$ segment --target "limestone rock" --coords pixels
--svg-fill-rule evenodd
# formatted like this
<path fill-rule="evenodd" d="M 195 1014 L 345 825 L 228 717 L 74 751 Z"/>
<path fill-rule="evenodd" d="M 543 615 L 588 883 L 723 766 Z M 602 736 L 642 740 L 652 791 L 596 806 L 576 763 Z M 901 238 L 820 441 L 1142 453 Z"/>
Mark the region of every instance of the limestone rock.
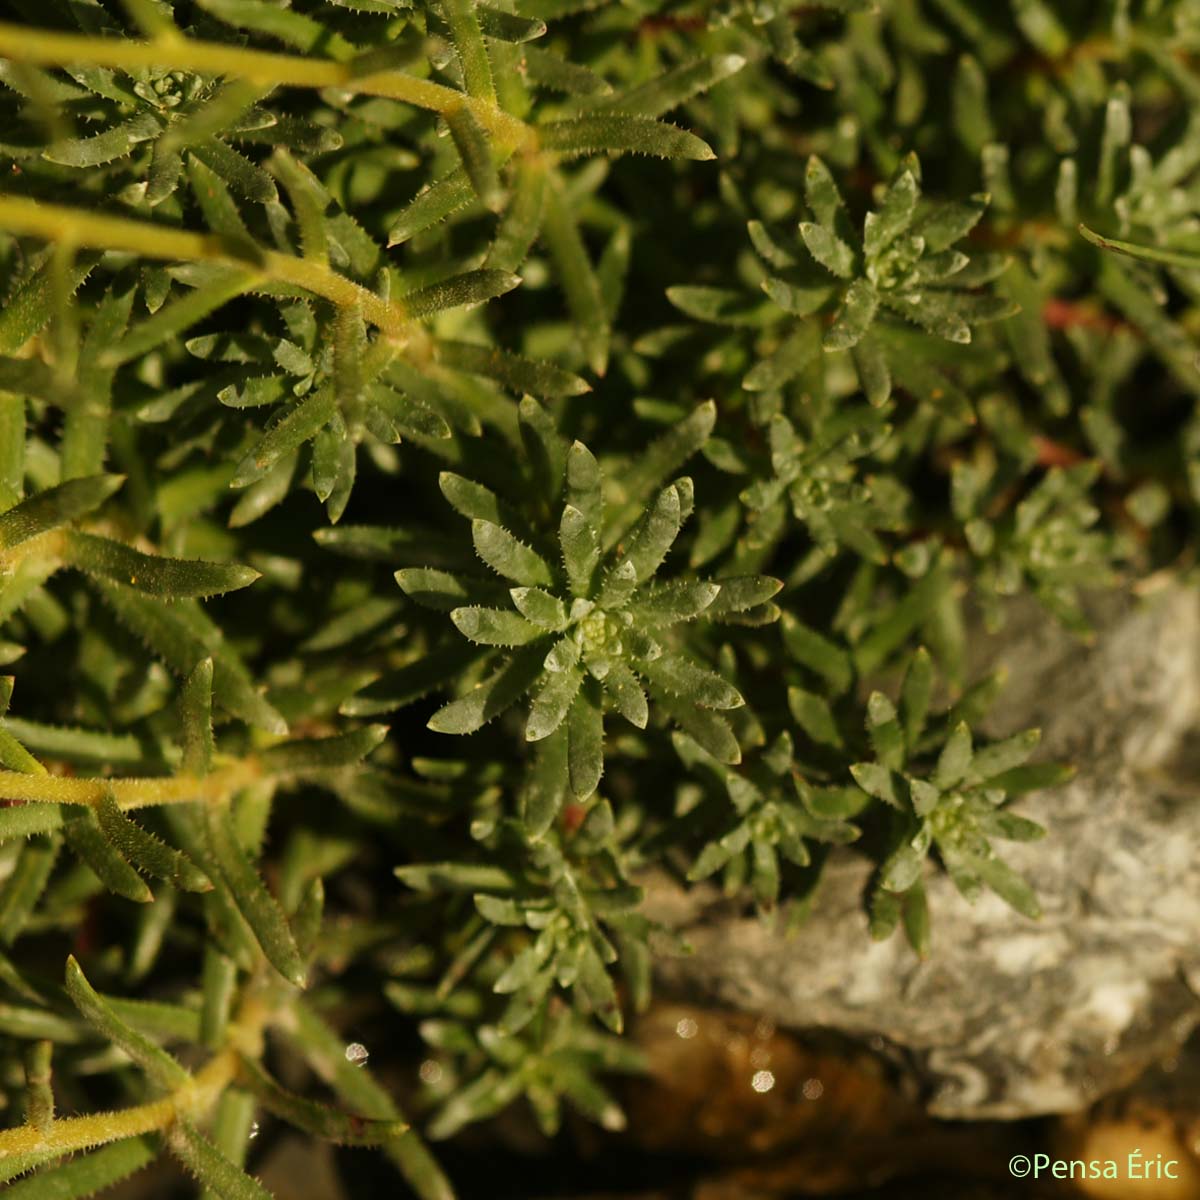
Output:
<path fill-rule="evenodd" d="M 1035 884 L 1045 912 L 1039 922 L 1020 917 L 990 893 L 971 907 L 942 872 L 927 877 L 934 942 L 930 959 L 920 962 L 900 936 L 875 944 L 868 935 L 864 896 L 871 865 L 848 849 L 830 859 L 812 917 L 790 938 L 766 927 L 752 914 L 733 912 L 711 891 L 682 892 L 660 878 L 650 889 L 650 914 L 685 930 L 695 955 L 660 960 L 661 988 L 690 1000 L 720 1002 L 795 1028 L 828 1028 L 865 1039 L 881 1038 L 909 1061 L 934 1115 L 956 1118 L 1009 1118 L 1080 1109 L 1176 1048 L 1200 1018 L 1200 870 L 1200 786 L 1187 784 L 1188 733 L 1200 722 L 1200 604 L 1194 591 L 1168 583 L 1143 596 L 1107 597 L 1095 608 L 1098 635 L 1090 646 L 1064 631 L 1032 603 L 1016 605 L 1002 633 L 972 639 L 977 670 L 1004 664 L 1011 675 L 986 731 L 996 736 L 1039 725 L 1045 758 L 1074 762 L 1080 773 L 1066 787 L 1021 798 L 1014 809 L 1045 825 L 1049 837 L 1032 844 L 1004 844 L 1005 858 Z"/>

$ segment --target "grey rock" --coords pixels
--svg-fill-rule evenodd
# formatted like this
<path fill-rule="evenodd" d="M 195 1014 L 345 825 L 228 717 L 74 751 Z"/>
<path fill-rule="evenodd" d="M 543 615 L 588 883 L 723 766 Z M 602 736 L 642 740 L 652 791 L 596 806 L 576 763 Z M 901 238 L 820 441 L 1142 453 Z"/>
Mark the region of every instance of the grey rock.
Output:
<path fill-rule="evenodd" d="M 1038 843 L 1002 845 L 1005 859 L 1034 883 L 1045 910 L 1040 921 L 1027 920 L 989 893 L 972 907 L 961 898 L 943 872 L 927 877 L 933 932 L 933 954 L 921 963 L 898 934 L 882 944 L 870 941 L 863 898 L 871 866 L 848 850 L 830 858 L 812 917 L 789 937 L 722 903 L 712 890 L 681 891 L 660 876 L 651 884 L 649 914 L 685 932 L 694 955 L 659 959 L 660 986 L 669 993 L 739 1007 L 793 1028 L 828 1028 L 898 1049 L 917 1075 L 932 1114 L 950 1118 L 1011 1118 L 1075 1110 L 1132 1080 L 1143 1068 L 1176 1050 L 1200 1019 L 1200 805 L 1200 789 L 1186 783 L 1192 731 L 1200 722 L 1200 605 L 1195 592 L 1168 582 L 1141 596 L 1109 596 L 1093 607 L 1099 635 L 1089 646 L 1061 629 L 1032 604 L 1016 604 L 1002 633 L 971 639 L 977 669 L 1006 665 L 1010 677 L 987 728 L 996 737 L 1035 725 L 1043 729 L 1043 758 L 1076 763 L 1080 773 L 1066 787 L 1025 797 L 1014 808 L 1046 826 L 1049 836 Z"/>

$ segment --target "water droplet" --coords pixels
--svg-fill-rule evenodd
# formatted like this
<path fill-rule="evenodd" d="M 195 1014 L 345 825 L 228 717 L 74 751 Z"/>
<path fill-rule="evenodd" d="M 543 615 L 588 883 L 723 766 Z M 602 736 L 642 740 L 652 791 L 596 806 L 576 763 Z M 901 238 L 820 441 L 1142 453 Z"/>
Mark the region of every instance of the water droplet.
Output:
<path fill-rule="evenodd" d="M 775 1075 L 771 1072 L 766 1070 L 762 1070 L 755 1073 L 751 1081 L 751 1085 L 754 1091 L 760 1093 L 764 1093 L 772 1089 L 775 1084 Z"/>
<path fill-rule="evenodd" d="M 259 1134 L 260 1128 L 259 1122 L 254 1121 L 251 1126 L 248 1133 L 248 1138 L 251 1140 L 255 1139 Z"/>
<path fill-rule="evenodd" d="M 690 1017 L 684 1017 L 679 1020 L 676 1026 L 676 1033 L 679 1038 L 687 1040 L 695 1037 L 698 1032 L 698 1023 Z"/>
<path fill-rule="evenodd" d="M 369 1056 L 369 1052 L 363 1044 L 355 1042 L 348 1045 L 345 1050 L 345 1056 L 347 1061 L 356 1066 L 362 1067 L 367 1061 Z"/>

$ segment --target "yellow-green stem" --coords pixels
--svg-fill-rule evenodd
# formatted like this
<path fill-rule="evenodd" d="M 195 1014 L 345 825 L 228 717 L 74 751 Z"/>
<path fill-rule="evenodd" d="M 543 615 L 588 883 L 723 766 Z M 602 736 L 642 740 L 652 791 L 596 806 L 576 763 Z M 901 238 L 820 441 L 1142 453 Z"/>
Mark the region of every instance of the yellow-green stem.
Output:
<path fill-rule="evenodd" d="M 250 995 L 244 1000 L 236 1021 L 231 1024 L 226 1045 L 183 1087 L 161 1099 L 119 1111 L 55 1120 L 44 1130 L 28 1124 L 0 1132 L 0 1164 L 8 1157 L 29 1154 L 52 1153 L 65 1154 L 153 1131 L 166 1130 L 178 1116 L 198 1117 L 212 1107 L 237 1074 L 240 1053 L 253 1052 L 261 1043 L 262 1031 L 274 1013 L 258 996 Z"/>
<path fill-rule="evenodd" d="M 122 811 L 157 805 L 221 799 L 261 778 L 260 769 L 254 759 L 244 759 L 202 777 L 174 776 L 89 779 L 71 778 L 49 775 L 35 775 L 6 770 L 0 771 L 0 798 L 17 801 L 93 806 L 98 804 L 106 791 L 112 791 Z"/>
<path fill-rule="evenodd" d="M 358 74 L 355 64 L 269 52 L 175 36 L 145 42 L 114 38 L 101 38 L 0 23 L 0 58 L 43 66 L 91 65 L 122 69 L 156 68 L 189 71 L 243 79 L 255 84 L 336 89 L 385 97 L 441 113 L 466 102 L 485 129 L 510 144 L 521 144 L 532 136 L 530 128 L 494 104 L 465 96 L 458 90 L 394 70 Z"/>
<path fill-rule="evenodd" d="M 300 287 L 340 306 L 361 305 L 364 318 L 391 336 L 404 337 L 410 330 L 410 321 L 400 303 L 386 301 L 374 293 L 317 262 L 266 250 L 253 262 L 247 261 L 246 252 L 221 235 L 188 231 L 12 196 L 0 196 L 0 228 L 17 234 L 101 250 L 121 251 L 168 261 L 202 261 L 222 263 L 250 272 L 249 287 L 257 280 L 271 280 Z"/>

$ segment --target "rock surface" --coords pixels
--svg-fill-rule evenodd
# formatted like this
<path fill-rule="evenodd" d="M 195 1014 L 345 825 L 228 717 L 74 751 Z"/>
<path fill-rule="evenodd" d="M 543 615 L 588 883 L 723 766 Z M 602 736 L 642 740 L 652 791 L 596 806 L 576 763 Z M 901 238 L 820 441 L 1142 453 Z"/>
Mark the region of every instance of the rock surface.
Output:
<path fill-rule="evenodd" d="M 865 1039 L 882 1038 L 910 1061 L 933 1115 L 954 1118 L 1010 1118 L 1081 1109 L 1179 1047 L 1200 1015 L 1200 805 L 1200 771 L 1187 764 L 1190 731 L 1200 724 L 1200 605 L 1195 592 L 1170 584 L 1139 597 L 1108 597 L 1093 612 L 1098 636 L 1090 646 L 1062 630 L 1032 603 L 1016 605 L 1003 632 L 973 641 L 977 669 L 1005 665 L 1010 677 L 986 729 L 997 737 L 1034 725 L 1043 729 L 1043 757 L 1077 764 L 1079 775 L 1063 788 L 1022 798 L 1015 809 L 1046 826 L 1049 837 L 1035 844 L 1004 844 L 1005 859 L 1034 883 L 1045 912 L 1040 922 L 1022 918 L 990 894 L 968 906 L 942 872 L 927 878 L 934 939 L 932 956 L 921 963 L 899 935 L 881 944 L 869 940 L 863 897 L 871 866 L 848 850 L 829 860 L 813 917 L 790 938 L 729 907 L 711 891 L 682 892 L 663 879 L 650 885 L 650 915 L 685 930 L 694 955 L 660 959 L 661 989 L 695 1002 L 719 1002 L 795 1028 L 827 1028 Z"/>

